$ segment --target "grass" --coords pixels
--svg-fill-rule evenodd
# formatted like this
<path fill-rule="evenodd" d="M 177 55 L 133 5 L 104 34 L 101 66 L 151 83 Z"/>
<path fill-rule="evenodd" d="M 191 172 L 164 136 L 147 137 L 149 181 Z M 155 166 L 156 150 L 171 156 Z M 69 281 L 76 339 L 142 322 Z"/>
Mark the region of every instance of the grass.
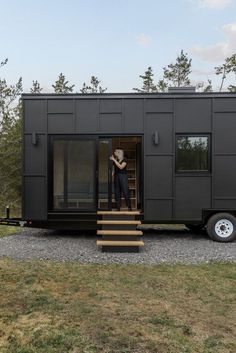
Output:
<path fill-rule="evenodd" d="M 232 353 L 236 351 L 236 314 L 235 310 L 236 288 L 236 264 L 227 263 L 213 263 L 199 266 L 193 265 L 162 265 L 158 266 L 138 265 L 113 265 L 83 264 L 72 262 L 32 261 L 17 261 L 1 258 L 0 263 L 0 353 L 7 353 L 125 353 Z"/>
<path fill-rule="evenodd" d="M 0 238 L 17 233 L 18 233 L 22 230 L 21 229 L 20 227 L 10 226 L 0 225 Z"/>
<path fill-rule="evenodd" d="M 0 238 L 6 236 L 21 232 L 21 227 L 10 226 L 6 225 L 0 225 Z M 21 213 L 20 211 L 12 210 L 10 214 L 10 218 L 16 217 L 19 218 L 21 217 Z M 6 216 L 6 214 L 4 213 L 0 213 L 0 218 L 5 218 Z"/>

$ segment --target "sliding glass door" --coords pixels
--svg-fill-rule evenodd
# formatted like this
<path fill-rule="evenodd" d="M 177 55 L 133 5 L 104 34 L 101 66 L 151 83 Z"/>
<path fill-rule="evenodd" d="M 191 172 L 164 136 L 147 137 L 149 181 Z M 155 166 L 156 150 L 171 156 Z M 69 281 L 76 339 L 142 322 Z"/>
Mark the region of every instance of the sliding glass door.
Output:
<path fill-rule="evenodd" d="M 91 211 L 96 210 L 96 139 L 92 137 L 53 137 L 52 143 L 53 165 L 53 187 L 52 208 L 55 210 L 68 210 Z"/>

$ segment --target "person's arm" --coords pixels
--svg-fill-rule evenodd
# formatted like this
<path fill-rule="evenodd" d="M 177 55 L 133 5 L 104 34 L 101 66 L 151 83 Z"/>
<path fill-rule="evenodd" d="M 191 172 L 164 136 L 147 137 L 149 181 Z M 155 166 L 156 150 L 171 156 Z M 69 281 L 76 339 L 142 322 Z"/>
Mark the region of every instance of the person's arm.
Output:
<path fill-rule="evenodd" d="M 127 163 L 124 161 L 121 163 L 120 163 L 116 160 L 115 159 L 113 160 L 115 164 L 116 164 L 119 169 L 124 169 L 126 167 Z"/>

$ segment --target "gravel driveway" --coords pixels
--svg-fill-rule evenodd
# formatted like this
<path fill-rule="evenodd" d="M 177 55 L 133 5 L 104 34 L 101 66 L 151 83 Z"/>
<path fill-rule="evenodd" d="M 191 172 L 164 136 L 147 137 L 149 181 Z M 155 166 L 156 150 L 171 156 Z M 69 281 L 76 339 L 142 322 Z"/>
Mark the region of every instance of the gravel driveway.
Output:
<path fill-rule="evenodd" d="M 171 228 L 167 230 L 160 229 L 158 230 L 146 230 L 142 238 L 145 244 L 139 253 L 105 253 L 101 252 L 101 248 L 96 245 L 96 241 L 99 237 L 95 234 L 78 234 L 78 232 L 58 231 L 38 229 L 23 229 L 21 233 L 0 238 L 0 257 L 8 257 L 19 260 L 28 259 L 49 259 L 59 261 L 78 261 L 84 263 L 136 263 L 147 264 L 170 263 L 178 262 L 192 264 L 202 263 L 212 261 L 236 261 L 236 242 L 230 243 L 218 243 L 210 240 L 204 231 L 198 234 L 195 234 L 184 228 Z"/>

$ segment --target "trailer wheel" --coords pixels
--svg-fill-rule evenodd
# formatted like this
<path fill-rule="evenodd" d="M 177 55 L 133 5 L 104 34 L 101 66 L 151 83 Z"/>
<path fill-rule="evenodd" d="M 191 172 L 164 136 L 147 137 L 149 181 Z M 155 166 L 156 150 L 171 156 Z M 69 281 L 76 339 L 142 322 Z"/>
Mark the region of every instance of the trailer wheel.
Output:
<path fill-rule="evenodd" d="M 214 241 L 223 242 L 230 242 L 236 239 L 236 218 L 232 215 L 228 213 L 219 213 L 214 215 L 208 220 L 207 227 L 207 232 L 210 238 L 214 240 Z"/>
<path fill-rule="evenodd" d="M 202 224 L 185 224 L 185 225 L 190 231 L 195 232 L 199 232 L 203 229 L 204 225 Z"/>

